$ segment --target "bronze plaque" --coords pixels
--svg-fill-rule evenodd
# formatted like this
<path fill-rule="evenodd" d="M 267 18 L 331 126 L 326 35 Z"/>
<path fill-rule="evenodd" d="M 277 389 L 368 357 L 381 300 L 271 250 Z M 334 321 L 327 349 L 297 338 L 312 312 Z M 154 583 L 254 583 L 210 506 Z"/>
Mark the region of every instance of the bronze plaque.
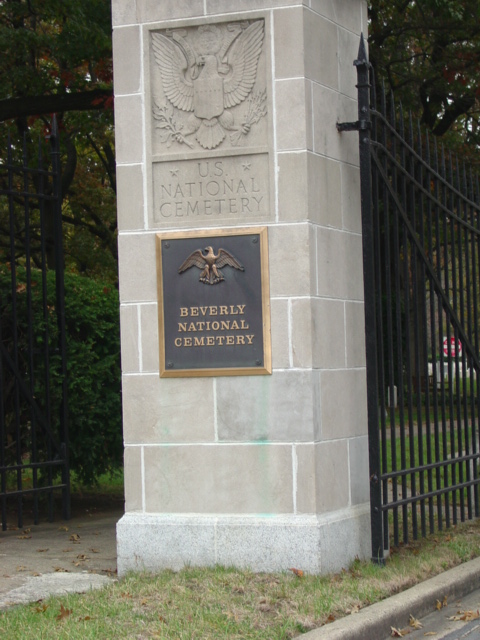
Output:
<path fill-rule="evenodd" d="M 236 375 L 271 374 L 270 308 L 269 300 L 267 227 L 252 228 L 217 229 L 200 231 L 158 233 L 156 237 L 160 356 L 160 377 L 169 377 Z"/>

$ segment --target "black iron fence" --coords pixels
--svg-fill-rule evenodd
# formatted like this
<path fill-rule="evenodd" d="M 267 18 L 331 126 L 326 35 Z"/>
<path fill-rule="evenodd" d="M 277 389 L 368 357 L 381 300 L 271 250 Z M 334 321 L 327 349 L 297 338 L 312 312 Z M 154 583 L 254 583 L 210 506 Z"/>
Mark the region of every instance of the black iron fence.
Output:
<path fill-rule="evenodd" d="M 37 523 L 44 504 L 51 519 L 53 514 L 55 492 L 61 492 L 64 518 L 69 518 L 69 482 L 66 390 L 65 328 L 59 146 L 58 128 L 54 118 L 51 129 L 50 152 L 45 160 L 44 143 L 39 141 L 35 168 L 31 167 L 29 152 L 32 146 L 26 135 L 19 144 L 9 138 L 5 155 L 0 156 L 0 251 L 2 259 L 0 266 L 0 501 L 2 528 L 7 528 L 7 507 L 16 511 L 18 527 L 23 526 L 25 498 L 29 499 L 33 512 L 33 521 Z"/>
<path fill-rule="evenodd" d="M 372 557 L 381 562 L 388 547 L 478 516 L 480 382 L 480 195 L 478 179 L 461 160 L 442 149 L 396 105 L 393 96 L 375 95 L 375 82 L 362 39 L 356 64 L 358 73 L 359 121 L 337 125 L 340 131 L 359 130 L 363 233 L 372 529 Z"/>

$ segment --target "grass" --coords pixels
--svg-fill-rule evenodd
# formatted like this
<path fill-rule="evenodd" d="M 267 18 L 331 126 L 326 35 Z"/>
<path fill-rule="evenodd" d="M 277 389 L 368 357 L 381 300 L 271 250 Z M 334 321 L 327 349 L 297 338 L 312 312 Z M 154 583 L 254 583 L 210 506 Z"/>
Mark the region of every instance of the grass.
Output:
<path fill-rule="evenodd" d="M 326 576 L 298 575 L 291 570 L 277 574 L 262 574 L 221 567 L 209 569 L 186 568 L 179 572 L 163 571 L 157 575 L 131 574 L 99 591 L 62 597 L 53 597 L 43 601 L 16 607 L 0 612 L 0 637 L 31 639 L 113 639 L 126 638 L 140 640 L 148 638 L 176 639 L 289 639 L 367 606 L 465 561 L 480 555 L 480 521 L 455 527 L 420 541 L 393 550 L 384 567 L 357 560 L 347 570 Z"/>

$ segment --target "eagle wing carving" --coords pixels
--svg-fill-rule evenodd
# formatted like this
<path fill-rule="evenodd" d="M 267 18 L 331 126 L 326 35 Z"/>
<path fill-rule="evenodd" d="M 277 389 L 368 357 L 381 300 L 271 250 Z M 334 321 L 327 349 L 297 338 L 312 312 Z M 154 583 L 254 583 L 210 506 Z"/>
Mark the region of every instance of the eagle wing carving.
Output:
<path fill-rule="evenodd" d="M 225 108 L 230 108 L 244 101 L 252 89 L 256 79 L 258 62 L 262 47 L 264 35 L 264 22 L 259 20 L 248 26 L 234 42 L 227 56 L 228 63 L 232 70 L 230 75 L 225 78 L 224 83 L 224 104 Z"/>
<path fill-rule="evenodd" d="M 187 112 L 193 111 L 194 105 L 194 89 L 192 81 L 187 77 L 188 62 L 186 57 L 180 46 L 171 39 L 159 33 L 152 33 L 152 46 L 155 58 L 160 70 L 165 94 L 170 102 L 179 109 Z"/>

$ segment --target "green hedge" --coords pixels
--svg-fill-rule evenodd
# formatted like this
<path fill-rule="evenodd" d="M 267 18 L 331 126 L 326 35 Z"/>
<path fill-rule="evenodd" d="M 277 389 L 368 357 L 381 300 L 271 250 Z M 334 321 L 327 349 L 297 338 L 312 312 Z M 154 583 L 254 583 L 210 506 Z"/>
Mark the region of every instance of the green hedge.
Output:
<path fill-rule="evenodd" d="M 70 467 L 76 474 L 79 481 L 84 484 L 93 484 L 97 476 L 121 466 L 123 457 L 121 410 L 121 389 L 118 292 L 115 288 L 76 274 L 65 273 L 65 307 L 67 354 L 67 392 L 70 459 Z M 44 340 L 45 321 L 42 315 L 41 293 L 42 276 L 40 271 L 33 271 L 32 278 L 34 285 L 31 289 L 34 309 L 34 328 L 36 352 L 35 393 L 41 405 L 45 396 L 44 366 L 40 356 Z M 23 352 L 20 362 L 21 367 L 26 371 L 28 341 L 27 334 L 27 298 L 24 269 L 17 268 L 17 301 L 18 309 L 17 336 Z M 4 345 L 12 334 L 10 315 L 11 305 L 11 295 L 10 272 L 7 266 L 1 266 L 0 271 L 2 338 Z M 61 370 L 58 352 L 52 351 L 50 357 L 49 370 L 52 382 L 53 427 L 58 430 L 58 418 L 54 417 L 58 411 L 60 400 Z M 55 309 L 55 276 L 53 272 L 47 272 L 48 307 L 48 332 L 55 341 L 58 332 Z M 9 405 L 8 395 L 11 390 L 11 383 L 6 375 L 3 381 L 5 404 Z M 28 411 L 23 411 L 22 422 L 25 433 L 29 431 Z M 25 448 L 28 455 L 28 444 L 22 444 Z"/>

